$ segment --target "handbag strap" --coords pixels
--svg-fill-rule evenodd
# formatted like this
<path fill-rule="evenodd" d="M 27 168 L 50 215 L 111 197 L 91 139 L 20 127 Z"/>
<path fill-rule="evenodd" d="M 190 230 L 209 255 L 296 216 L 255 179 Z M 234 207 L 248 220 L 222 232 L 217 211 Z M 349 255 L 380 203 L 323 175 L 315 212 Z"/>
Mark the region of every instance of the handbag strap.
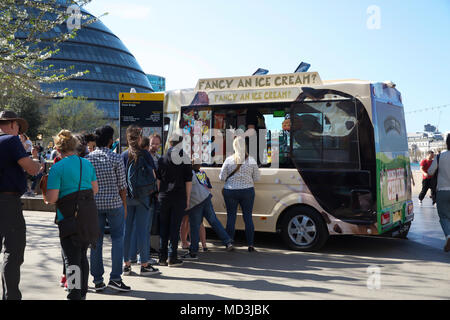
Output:
<path fill-rule="evenodd" d="M 78 189 L 79 192 L 81 188 L 82 176 L 82 162 L 81 157 L 77 157 L 79 158 L 80 166 L 80 179 Z"/>
<path fill-rule="evenodd" d="M 225 182 L 227 182 L 229 178 L 230 178 L 236 173 L 237 173 L 242 165 L 242 163 L 239 164 L 238 163 L 234 171 L 226 178 Z M 246 153 L 245 160 L 249 159 L 248 158 L 248 155 Z"/>
<path fill-rule="evenodd" d="M 76 195 L 76 199 L 75 202 L 78 210 L 78 201 L 79 193 L 81 188 L 82 176 L 82 162 L 81 157 L 78 156 L 80 164 L 80 179 L 78 189 L 78 191 Z M 75 217 L 77 214 L 77 210 L 75 213 Z"/>
<path fill-rule="evenodd" d="M 239 170 L 242 165 L 243 164 L 237 164 L 237 165 L 234 171 L 226 178 L 225 182 L 227 182 L 229 178 L 230 178 Z"/>

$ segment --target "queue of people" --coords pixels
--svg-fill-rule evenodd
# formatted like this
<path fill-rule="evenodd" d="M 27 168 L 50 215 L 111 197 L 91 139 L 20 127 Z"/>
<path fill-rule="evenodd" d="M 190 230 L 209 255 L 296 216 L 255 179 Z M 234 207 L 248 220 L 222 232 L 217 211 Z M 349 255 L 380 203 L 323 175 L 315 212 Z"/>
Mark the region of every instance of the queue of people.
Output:
<path fill-rule="evenodd" d="M 218 235 L 227 251 L 233 250 L 234 227 L 229 221 L 226 230 L 217 218 L 211 200 L 211 185 L 205 173 L 184 154 L 182 147 L 182 134 L 173 134 L 168 140 L 170 148 L 162 157 L 158 153 L 162 138 L 156 134 L 144 138 L 141 127 L 131 126 L 126 130 L 128 149 L 121 154 L 114 153 L 114 130 L 109 126 L 98 128 L 93 134 L 76 135 L 67 130 L 60 131 L 54 139 L 56 153 L 53 165 L 46 176 L 43 170 L 43 160 L 37 146 L 31 148 L 30 155 L 25 149 L 25 143 L 18 136 L 26 131 L 27 123 L 12 112 L 6 111 L 0 114 L 0 150 L 2 154 L 9 154 L 10 158 L 2 158 L 1 165 L 3 169 L 0 178 L 0 201 L 9 213 L 1 216 L 0 234 L 10 253 L 5 261 L 3 277 L 3 299 L 22 299 L 19 288 L 20 266 L 23 262 L 25 243 L 25 225 L 19 197 L 29 191 L 26 174 L 42 181 L 41 186 L 45 202 L 56 204 L 55 222 L 58 226 L 62 254 L 63 270 L 61 284 L 68 291 L 67 299 L 74 300 L 87 299 L 89 273 L 93 278 L 95 292 L 103 291 L 107 287 L 124 292 L 132 290 L 124 282 L 122 277 L 132 273 L 132 259 L 138 252 L 140 259 L 140 275 L 161 274 L 156 265 L 173 267 L 182 266 L 184 260 L 198 260 L 199 236 L 204 217 Z M 254 251 L 253 244 L 253 224 L 249 222 L 254 199 L 251 195 L 254 180 L 259 178 L 256 163 L 245 151 L 245 143 L 237 139 L 234 160 L 222 167 L 221 179 L 227 181 L 225 197 L 230 214 L 229 220 L 235 223 L 236 208 L 239 203 L 245 209 L 246 233 L 250 251 Z M 112 241 L 111 254 L 112 269 L 107 283 L 105 280 L 103 258 L 103 236 L 108 223 Z M 189 223 L 190 242 L 187 254 L 179 255 L 178 248 L 182 220 L 186 216 Z M 156 220 L 160 238 L 158 261 L 150 257 L 150 232 Z M 233 197 L 233 190 L 245 193 L 244 202 Z M 16 185 L 6 187 L 6 181 L 13 181 Z M 7 228 L 15 224 L 14 232 Z M 15 191 L 2 191 L 8 188 Z M 79 281 L 73 282 L 75 276 Z"/>

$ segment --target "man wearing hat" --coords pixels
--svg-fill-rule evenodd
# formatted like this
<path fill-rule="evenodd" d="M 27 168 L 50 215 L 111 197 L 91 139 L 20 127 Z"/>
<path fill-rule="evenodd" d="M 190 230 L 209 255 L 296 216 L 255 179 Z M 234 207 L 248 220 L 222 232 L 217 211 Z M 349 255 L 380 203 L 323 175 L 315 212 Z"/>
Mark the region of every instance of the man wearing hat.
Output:
<path fill-rule="evenodd" d="M 179 240 L 179 234 L 182 218 L 185 214 L 185 210 L 189 207 L 189 202 L 192 185 L 192 166 L 189 157 L 183 153 L 182 146 L 183 137 L 180 131 L 170 137 L 169 142 L 171 146 L 166 154 L 158 160 L 158 165 L 156 173 L 159 190 L 158 199 L 160 203 L 160 265 L 167 265 L 171 267 L 182 266 L 182 261 L 178 259 L 177 249 Z"/>
<path fill-rule="evenodd" d="M 4 257 L 2 269 L 2 274 L 3 300 L 21 300 L 21 293 L 19 289 L 20 275 L 20 267 L 23 262 L 26 240 L 26 230 L 20 198 L 27 190 L 27 186 L 26 173 L 34 176 L 39 172 L 40 166 L 38 162 L 34 162 L 26 152 L 18 136 L 29 128 L 26 120 L 19 118 L 15 112 L 11 111 L 0 111 L 0 206 L 1 210 L 0 219 L 0 251 L 4 248 Z"/>

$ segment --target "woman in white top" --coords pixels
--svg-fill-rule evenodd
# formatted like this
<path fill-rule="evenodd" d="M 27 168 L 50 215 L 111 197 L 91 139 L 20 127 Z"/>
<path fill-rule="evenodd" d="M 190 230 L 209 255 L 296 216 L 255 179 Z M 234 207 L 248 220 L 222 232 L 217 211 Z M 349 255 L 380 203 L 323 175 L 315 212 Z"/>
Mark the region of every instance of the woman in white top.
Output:
<path fill-rule="evenodd" d="M 432 175 L 438 170 L 437 179 L 437 190 L 436 199 L 438 214 L 440 219 L 440 223 L 446 238 L 446 242 L 444 247 L 444 251 L 446 252 L 450 251 L 450 134 L 448 134 L 446 140 L 447 147 L 447 151 L 442 153 L 437 157 L 435 157 L 428 171 L 429 174 Z"/>
<path fill-rule="evenodd" d="M 255 196 L 254 186 L 254 182 L 260 179 L 260 175 L 256 160 L 248 155 L 246 151 L 246 145 L 243 137 L 236 137 L 233 143 L 234 155 L 227 158 L 222 166 L 221 171 L 219 176 L 220 180 L 225 181 L 224 190 L 224 196 L 227 212 L 227 221 L 226 230 L 230 237 L 234 240 L 236 218 L 238 205 L 242 208 L 245 227 L 245 232 L 248 245 L 248 251 L 251 252 L 255 251 L 254 246 L 254 227 L 252 217 L 252 213 Z"/>

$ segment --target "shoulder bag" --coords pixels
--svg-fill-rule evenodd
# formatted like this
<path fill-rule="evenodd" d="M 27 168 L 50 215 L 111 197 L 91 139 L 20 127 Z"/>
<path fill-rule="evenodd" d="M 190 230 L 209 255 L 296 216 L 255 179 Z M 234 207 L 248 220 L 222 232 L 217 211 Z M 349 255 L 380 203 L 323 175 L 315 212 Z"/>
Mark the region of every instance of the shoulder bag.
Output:
<path fill-rule="evenodd" d="M 81 191 L 82 166 L 81 157 L 80 160 L 80 181 L 78 191 L 67 195 L 57 201 L 56 205 L 64 217 L 64 219 L 57 223 L 60 231 L 60 238 L 76 235 L 81 244 L 95 249 L 98 239 L 100 235 L 99 230 L 98 215 L 96 203 L 94 197 L 93 190 L 89 189 Z"/>
<path fill-rule="evenodd" d="M 437 168 L 432 178 L 431 177 L 432 181 L 431 184 L 436 190 L 437 186 L 438 179 L 439 165 L 439 161 L 440 155 L 439 153 L 436 157 L 437 164 Z"/>
<path fill-rule="evenodd" d="M 59 231 L 59 237 L 62 238 L 68 237 L 77 234 L 77 226 L 76 219 L 78 211 L 78 196 L 81 188 L 82 174 L 82 165 L 81 158 L 79 158 L 80 162 L 80 179 L 78 189 L 76 193 L 75 199 L 68 209 L 67 206 L 63 206 L 63 204 L 70 194 L 58 200 L 56 204 L 56 208 L 61 212 L 64 217 L 62 220 L 57 222 Z M 56 216 L 55 219 L 56 222 Z"/>

